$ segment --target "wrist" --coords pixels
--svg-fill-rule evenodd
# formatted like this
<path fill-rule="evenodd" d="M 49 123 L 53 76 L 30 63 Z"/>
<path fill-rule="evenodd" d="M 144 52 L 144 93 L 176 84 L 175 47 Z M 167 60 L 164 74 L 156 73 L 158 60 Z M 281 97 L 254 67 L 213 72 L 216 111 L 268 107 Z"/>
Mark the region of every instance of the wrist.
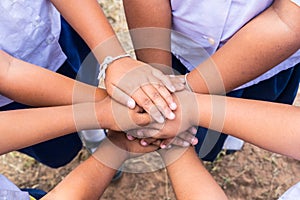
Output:
<path fill-rule="evenodd" d="M 114 57 L 112 56 L 107 56 L 100 65 L 99 70 L 98 78 L 100 87 L 105 88 L 104 81 L 105 81 L 106 71 L 109 66 L 110 65 L 111 65 L 115 62 L 124 58 L 130 57 L 130 55 L 126 53 L 124 54 L 122 54 Z"/>
<path fill-rule="evenodd" d="M 105 140 L 102 141 L 97 149 L 93 154 L 93 157 L 108 167 L 112 168 L 117 170 L 122 164 L 124 162 L 129 158 L 129 155 L 127 151 L 122 147 L 122 143 L 117 140 L 116 141 L 117 137 L 112 137 L 108 136 Z"/>
<path fill-rule="evenodd" d="M 187 73 L 184 75 L 185 85 L 187 90 L 191 92 L 193 92 L 192 89 L 189 84 L 188 77 L 189 73 Z"/>

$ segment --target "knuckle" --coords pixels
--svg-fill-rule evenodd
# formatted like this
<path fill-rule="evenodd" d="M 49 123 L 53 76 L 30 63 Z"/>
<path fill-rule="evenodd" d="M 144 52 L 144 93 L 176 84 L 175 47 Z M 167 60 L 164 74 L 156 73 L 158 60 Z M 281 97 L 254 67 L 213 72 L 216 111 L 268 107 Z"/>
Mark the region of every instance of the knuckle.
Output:
<path fill-rule="evenodd" d="M 143 106 L 143 107 L 148 108 L 150 108 L 152 105 L 152 101 L 148 98 L 144 98 L 142 102 Z"/>

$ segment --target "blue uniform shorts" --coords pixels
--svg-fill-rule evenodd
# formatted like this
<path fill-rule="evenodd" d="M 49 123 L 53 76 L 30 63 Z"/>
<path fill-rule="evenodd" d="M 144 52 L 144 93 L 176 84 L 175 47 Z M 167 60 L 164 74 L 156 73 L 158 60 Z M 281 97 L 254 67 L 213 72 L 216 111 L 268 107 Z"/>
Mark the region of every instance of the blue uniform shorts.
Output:
<path fill-rule="evenodd" d="M 34 158 L 44 164 L 51 167 L 55 168 L 60 167 L 68 163 L 75 157 L 82 147 L 82 143 L 77 133 L 71 133 L 71 134 L 40 143 L 20 150 L 19 151 L 28 155 Z M 61 27 L 62 26 L 59 42 L 63 50 L 67 57 L 67 59 L 63 65 L 58 69 L 57 73 L 59 73 L 69 77 L 75 79 L 81 64 L 85 58 L 90 52 L 90 50 L 83 40 L 80 37 L 69 25 L 62 17 Z M 7 110 L 22 109 L 29 108 L 29 106 L 25 105 L 15 102 L 7 105 L 0 108 L 1 111 Z"/>
<path fill-rule="evenodd" d="M 271 78 L 254 85 L 246 88 L 233 91 L 228 93 L 227 96 L 241 98 L 258 100 L 288 104 L 292 104 L 297 94 L 300 78 L 300 64 L 298 64 L 293 67 L 289 69 L 283 71 Z M 199 157 L 206 161 L 213 161 L 217 156 L 222 149 L 224 142 L 228 135 L 221 133 L 211 130 L 208 132 L 207 128 L 199 127 L 196 135 L 199 141 L 199 143 L 194 147 L 199 155 Z M 208 151 L 201 149 L 204 141 L 208 135 L 214 135 L 219 138 L 216 140 L 218 141 L 211 143 L 215 145 L 207 148 L 211 149 Z M 179 73 L 184 74 L 188 72 L 182 63 L 173 55 L 172 60 L 173 69 L 177 70 Z"/>

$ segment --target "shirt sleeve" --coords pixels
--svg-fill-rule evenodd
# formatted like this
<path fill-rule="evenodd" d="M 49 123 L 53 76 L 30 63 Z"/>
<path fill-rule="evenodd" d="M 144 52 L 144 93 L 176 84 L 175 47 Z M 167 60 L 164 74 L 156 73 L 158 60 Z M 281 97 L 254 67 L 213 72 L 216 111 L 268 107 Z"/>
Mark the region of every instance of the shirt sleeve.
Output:
<path fill-rule="evenodd" d="M 293 2 L 297 5 L 300 6 L 300 0 L 290 0 Z"/>

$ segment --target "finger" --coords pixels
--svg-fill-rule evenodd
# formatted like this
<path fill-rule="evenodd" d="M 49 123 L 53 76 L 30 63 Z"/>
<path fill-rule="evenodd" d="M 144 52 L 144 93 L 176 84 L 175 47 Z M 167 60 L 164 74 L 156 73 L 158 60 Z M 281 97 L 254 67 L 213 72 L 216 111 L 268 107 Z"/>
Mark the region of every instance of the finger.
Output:
<path fill-rule="evenodd" d="M 185 80 L 183 75 L 176 76 L 172 75 L 169 76 L 169 77 L 171 81 L 174 86 L 176 91 L 180 91 L 184 89 L 185 89 Z"/>
<path fill-rule="evenodd" d="M 162 140 L 161 145 L 160 143 L 160 148 L 163 149 L 170 148 L 171 146 L 171 144 L 174 138 L 170 138 Z"/>
<path fill-rule="evenodd" d="M 159 131 L 160 130 L 154 129 L 138 129 L 136 132 L 137 137 L 142 138 L 153 138 L 157 139 L 160 138 Z"/>
<path fill-rule="evenodd" d="M 176 110 L 177 106 L 173 99 L 173 98 L 169 91 L 161 84 L 152 84 L 154 88 L 158 91 L 160 95 L 166 102 L 171 110 Z"/>
<path fill-rule="evenodd" d="M 121 104 L 128 107 L 128 108 L 133 109 L 135 108 L 136 104 L 134 100 L 135 99 L 133 99 L 128 95 L 120 89 L 114 85 L 112 85 L 113 93 L 112 98 Z"/>
<path fill-rule="evenodd" d="M 132 110 L 130 114 L 133 121 L 136 125 L 141 126 L 145 126 L 149 124 L 153 121 L 151 117 L 148 113 L 138 113 L 134 111 L 133 112 Z"/>
<path fill-rule="evenodd" d="M 160 71 L 158 70 L 152 70 L 152 72 L 153 76 L 160 80 L 167 88 L 169 91 L 173 92 L 177 91 L 176 90 L 169 77 L 170 76 L 167 76 Z"/>
<path fill-rule="evenodd" d="M 148 113 L 153 117 L 153 119 L 159 123 L 164 123 L 165 120 L 163 116 L 158 109 L 153 103 L 150 98 L 146 95 L 142 89 L 138 89 L 132 96 L 132 97 L 136 102 L 139 106 L 140 106 Z"/>
<path fill-rule="evenodd" d="M 187 147 L 191 145 L 192 144 L 179 137 L 173 137 L 175 138 L 170 138 L 162 141 L 160 146 L 162 149 L 171 148 L 173 145 L 183 147 Z"/>
<path fill-rule="evenodd" d="M 148 85 L 142 86 L 142 88 L 143 90 L 152 101 L 161 113 L 167 118 L 171 120 L 175 118 L 175 115 L 169 107 L 169 106 L 165 100 L 161 95 L 159 91 L 151 84 L 146 84 Z M 176 105 L 175 102 L 174 104 Z M 171 101 L 173 101 L 172 99 Z M 171 104 L 173 104 L 172 102 Z"/>
<path fill-rule="evenodd" d="M 198 140 L 195 136 L 195 135 L 188 132 L 182 132 L 184 133 L 180 133 L 177 137 L 178 139 L 182 139 L 181 140 L 193 145 L 196 145 L 198 142 Z"/>
<path fill-rule="evenodd" d="M 191 144 L 190 143 L 186 141 L 181 138 L 177 137 L 175 137 L 171 142 L 172 145 L 174 145 L 182 147 L 189 147 Z"/>
<path fill-rule="evenodd" d="M 132 141 L 136 139 L 135 137 L 128 133 L 127 132 L 126 136 L 129 141 Z"/>
<path fill-rule="evenodd" d="M 196 127 L 192 127 L 188 129 L 188 132 L 194 135 L 198 134 L 197 133 L 197 128 Z"/>
<path fill-rule="evenodd" d="M 144 138 L 143 140 L 142 138 L 140 142 L 142 146 L 145 146 L 156 143 L 156 141 L 159 139 L 149 138 Z"/>
<path fill-rule="evenodd" d="M 159 130 L 145 129 L 132 129 L 134 130 L 130 130 L 126 131 L 127 135 L 131 135 L 132 137 L 140 139 L 147 138 L 151 138 L 151 134 L 159 132 L 157 131 Z"/>

